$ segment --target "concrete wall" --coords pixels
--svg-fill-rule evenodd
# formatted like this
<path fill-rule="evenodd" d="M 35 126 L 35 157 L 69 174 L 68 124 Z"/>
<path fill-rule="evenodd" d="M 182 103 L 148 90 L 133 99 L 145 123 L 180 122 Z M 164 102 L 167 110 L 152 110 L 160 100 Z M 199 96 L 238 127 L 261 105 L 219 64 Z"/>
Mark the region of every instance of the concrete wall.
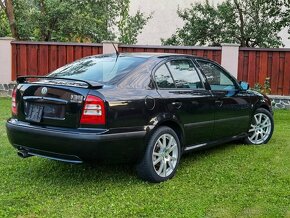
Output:
<path fill-rule="evenodd" d="M 0 84 L 10 83 L 11 81 L 11 47 L 10 42 L 14 39 L 10 38 L 0 38 Z"/>
<path fill-rule="evenodd" d="M 228 44 L 224 43 L 226 44 L 222 44 L 222 52 L 221 65 L 236 78 L 238 78 L 238 70 L 239 52 L 239 45 L 235 44 Z"/>

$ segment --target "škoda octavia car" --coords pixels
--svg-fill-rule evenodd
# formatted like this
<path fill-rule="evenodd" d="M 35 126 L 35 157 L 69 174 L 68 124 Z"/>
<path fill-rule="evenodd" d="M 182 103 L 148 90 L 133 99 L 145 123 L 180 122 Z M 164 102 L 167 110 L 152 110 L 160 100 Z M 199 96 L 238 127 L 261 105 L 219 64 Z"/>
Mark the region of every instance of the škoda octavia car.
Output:
<path fill-rule="evenodd" d="M 135 53 L 131 54 L 102 55 L 87 57 L 53 71 L 45 77 L 19 77 L 12 95 L 12 116 L 7 122 L 7 133 L 11 144 L 18 150 L 18 154 L 22 157 L 37 156 L 74 163 L 80 163 L 84 161 L 110 161 L 131 162 L 136 163 L 137 173 L 143 179 L 153 182 L 161 182 L 174 177 L 181 155 L 185 152 L 215 145 L 242 138 L 246 143 L 257 145 L 267 143 L 271 138 L 274 127 L 270 98 L 248 89 L 248 84 L 244 82 L 239 83 L 229 73 L 216 63 L 207 59 L 188 55 Z"/>

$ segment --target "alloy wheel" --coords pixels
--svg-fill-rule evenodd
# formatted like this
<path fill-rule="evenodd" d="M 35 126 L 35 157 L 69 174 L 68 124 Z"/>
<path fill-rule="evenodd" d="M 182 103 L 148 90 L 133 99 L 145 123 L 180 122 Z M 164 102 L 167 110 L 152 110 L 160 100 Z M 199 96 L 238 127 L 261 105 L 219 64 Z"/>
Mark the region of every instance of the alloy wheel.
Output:
<path fill-rule="evenodd" d="M 174 170 L 177 164 L 178 156 L 178 147 L 177 143 L 175 139 L 171 134 L 165 133 L 160 136 L 156 142 L 153 149 L 152 158 L 152 162 L 155 172 L 161 177 L 166 177 L 170 175 Z"/>
<path fill-rule="evenodd" d="M 269 137 L 271 133 L 272 128 L 272 124 L 270 118 L 264 113 L 258 113 L 254 115 L 254 119 L 252 121 L 251 126 L 248 133 L 248 140 L 253 144 L 261 144 L 265 142 Z"/>

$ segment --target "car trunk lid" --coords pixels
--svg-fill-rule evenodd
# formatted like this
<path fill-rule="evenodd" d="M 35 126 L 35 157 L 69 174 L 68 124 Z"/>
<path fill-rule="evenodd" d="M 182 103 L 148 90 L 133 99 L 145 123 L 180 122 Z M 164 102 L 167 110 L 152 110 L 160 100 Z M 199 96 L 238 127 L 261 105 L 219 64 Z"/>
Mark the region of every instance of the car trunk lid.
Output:
<path fill-rule="evenodd" d="M 54 80 L 45 78 L 37 79 L 37 81 L 31 82 L 27 82 L 25 77 L 25 80 L 19 78 L 18 82 L 22 82 L 17 86 L 19 94 L 17 99 L 18 107 L 17 119 L 21 121 L 28 122 L 38 125 L 44 125 L 60 127 L 66 127 L 75 128 L 79 127 L 85 99 L 90 91 L 89 87 L 93 87 L 92 85 L 86 82 L 75 80 L 58 79 Z M 98 89 L 102 88 L 102 85 L 95 83 L 94 85 L 94 89 Z"/>

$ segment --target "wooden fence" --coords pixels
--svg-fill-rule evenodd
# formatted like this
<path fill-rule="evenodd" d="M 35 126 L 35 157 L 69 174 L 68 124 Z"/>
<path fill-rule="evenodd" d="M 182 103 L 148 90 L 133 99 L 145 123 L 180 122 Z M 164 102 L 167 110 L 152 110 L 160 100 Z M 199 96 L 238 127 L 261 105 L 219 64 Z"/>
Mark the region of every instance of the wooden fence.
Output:
<path fill-rule="evenodd" d="M 221 63 L 221 47 L 205 47 L 185 46 L 151 46 L 125 45 L 120 45 L 119 47 L 119 51 L 122 52 L 141 52 L 162 53 L 174 53 L 185 54 L 194 55 L 207 58 L 215 61 L 219 63 Z"/>
<path fill-rule="evenodd" d="M 92 55 L 97 54 L 102 54 L 103 50 L 102 44 L 93 44 L 75 43 L 71 43 L 33 42 L 29 42 L 11 41 L 12 49 L 12 80 L 15 80 L 18 76 L 33 75 L 44 75 L 66 64 L 74 61 L 83 57 Z"/>
<path fill-rule="evenodd" d="M 12 79 L 15 80 L 17 76 L 26 75 L 44 75 L 53 70 L 66 64 L 83 57 L 95 54 L 103 54 L 103 44 L 65 43 L 27 42 L 12 41 Z M 290 95 L 290 49 L 262 49 L 240 48 L 239 52 L 238 69 L 238 79 L 249 82 L 252 88 L 257 83 L 263 84 L 266 78 L 270 76 L 272 94 L 286 95 Z M 191 54 L 208 58 L 221 64 L 222 51 L 222 47 L 204 47 L 182 46 L 150 46 L 128 45 L 119 45 L 119 52 L 147 52 Z"/>
<path fill-rule="evenodd" d="M 263 84 L 266 78 L 269 77 L 271 84 L 271 93 L 279 95 L 290 95 L 290 49 L 258 49 L 244 48 L 240 48 L 239 55 L 238 79 L 249 82 L 250 86 L 253 87 L 257 83 Z"/>

